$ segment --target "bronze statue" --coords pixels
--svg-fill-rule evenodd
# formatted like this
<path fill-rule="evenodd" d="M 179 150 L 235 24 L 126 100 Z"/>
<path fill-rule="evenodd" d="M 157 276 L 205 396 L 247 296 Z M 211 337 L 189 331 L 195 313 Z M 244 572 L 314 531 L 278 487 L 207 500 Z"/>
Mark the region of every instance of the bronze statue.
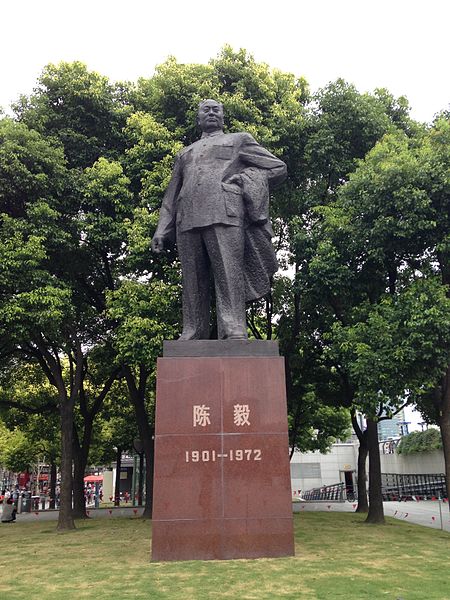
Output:
<path fill-rule="evenodd" d="M 219 102 L 209 99 L 199 104 L 198 122 L 202 132 L 201 139 L 180 151 L 176 157 L 172 177 L 162 203 L 158 226 L 152 241 L 152 250 L 158 253 L 165 249 L 167 243 L 176 241 L 182 269 L 183 297 L 183 329 L 180 340 L 209 339 L 211 271 L 213 276 L 215 289 L 218 332 L 218 339 L 247 339 L 245 303 L 262 297 L 270 291 L 270 279 L 277 269 L 277 263 L 271 240 L 273 234 L 269 220 L 269 187 L 283 181 L 286 175 L 286 165 L 255 141 L 251 135 L 243 132 L 227 134 L 223 132 L 223 107 Z"/>

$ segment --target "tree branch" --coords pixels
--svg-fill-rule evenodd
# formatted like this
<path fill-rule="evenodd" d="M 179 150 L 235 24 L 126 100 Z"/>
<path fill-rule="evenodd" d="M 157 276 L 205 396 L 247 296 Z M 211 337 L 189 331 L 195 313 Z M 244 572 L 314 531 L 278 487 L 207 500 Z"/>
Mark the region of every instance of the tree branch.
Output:
<path fill-rule="evenodd" d="M 59 362 L 52 355 L 45 346 L 43 340 L 39 340 L 39 336 L 35 341 L 36 346 L 43 357 L 46 361 L 51 372 L 57 389 L 60 396 L 61 400 L 67 400 L 67 391 L 63 380 L 61 366 Z"/>
<path fill-rule="evenodd" d="M 387 416 L 387 415 L 379 417 L 378 421 L 387 420 L 391 419 L 394 416 L 401 412 L 404 408 L 410 404 L 410 401 L 406 401 L 406 402 L 393 412 L 392 411 L 391 416 Z"/>
<path fill-rule="evenodd" d="M 121 367 L 117 367 L 117 368 L 113 370 L 105 383 L 103 388 L 96 398 L 94 402 L 93 406 L 91 410 L 91 415 L 94 416 L 99 412 L 106 396 L 115 380 L 116 380 L 121 370 Z"/>
<path fill-rule="evenodd" d="M 251 315 L 250 317 L 247 321 L 249 327 L 252 333 L 256 339 L 261 339 L 261 336 L 254 322 L 254 319 Z"/>
<path fill-rule="evenodd" d="M 54 387 L 58 388 L 57 383 L 49 366 L 45 360 L 43 355 L 38 349 L 27 343 L 23 347 L 18 349 L 20 352 L 26 355 L 29 354 L 37 360 L 48 380 Z"/>
<path fill-rule="evenodd" d="M 80 411 L 85 420 L 87 418 L 89 413 L 87 405 L 85 389 L 84 390 L 83 380 L 81 383 L 79 394 L 79 401 Z"/>
<path fill-rule="evenodd" d="M 363 432 L 360 426 L 356 417 L 356 409 L 352 408 L 350 413 L 351 415 L 351 420 L 354 431 L 360 443 L 362 442 L 363 438 Z"/>
<path fill-rule="evenodd" d="M 70 395 L 70 399 L 71 403 L 74 403 L 76 398 L 79 394 L 83 378 L 84 371 L 83 367 L 84 361 L 84 356 L 82 351 L 81 344 L 78 339 L 75 342 L 76 346 L 75 353 L 75 368 L 74 383 Z"/>

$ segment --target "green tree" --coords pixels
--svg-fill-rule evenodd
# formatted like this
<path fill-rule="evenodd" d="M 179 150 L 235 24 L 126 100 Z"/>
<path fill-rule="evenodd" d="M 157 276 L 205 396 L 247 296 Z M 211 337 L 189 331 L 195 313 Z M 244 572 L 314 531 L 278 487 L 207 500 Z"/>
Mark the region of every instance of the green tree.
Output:
<path fill-rule="evenodd" d="M 57 270 L 61 263 L 61 251 L 68 249 L 68 233 L 72 229 L 69 214 L 63 227 L 62 209 L 65 197 L 70 198 L 71 185 L 62 150 L 22 124 L 4 118 L 0 123 L 1 149 L 0 153 L 1 207 L 1 268 L 0 347 L 4 359 L 13 356 L 18 360 L 39 363 L 51 384 L 57 389 L 62 426 L 62 460 L 61 469 L 66 478 L 61 491 L 63 500 L 60 521 L 70 528 L 71 492 L 71 414 L 82 376 L 82 342 L 70 326 L 76 311 L 69 286 L 48 269 L 50 264 Z M 65 351 L 71 366 L 70 382 L 65 381 L 60 356 Z"/>
<path fill-rule="evenodd" d="M 11 431 L 4 426 L 0 420 L 0 463 L 5 468 L 16 473 L 28 471 L 32 470 L 34 465 L 37 461 L 40 453 L 39 449 L 34 445 L 20 429 L 16 428 Z"/>
<path fill-rule="evenodd" d="M 29 97 L 23 96 L 14 107 L 18 120 L 47 137 L 54 137 L 62 144 L 69 167 L 84 168 L 90 166 L 101 156 L 113 159 L 118 157 L 124 149 L 124 141 L 122 131 L 126 118 L 130 111 L 129 104 L 130 89 L 124 84 L 112 85 L 107 78 L 87 69 L 85 64 L 77 61 L 72 63 L 62 62 L 57 65 L 49 64 L 43 70 L 33 94 Z"/>
<path fill-rule="evenodd" d="M 348 244 L 345 226 L 350 220 L 344 210 L 326 210 L 335 201 L 338 191 L 345 188 L 350 176 L 362 158 L 373 148 L 382 136 L 400 126 L 414 128 L 407 116 L 407 102 L 403 99 L 395 100 L 386 93 L 361 94 L 353 87 L 340 79 L 315 94 L 308 108 L 303 137 L 302 158 L 293 178 L 281 216 L 287 236 L 286 252 L 294 272 L 294 282 L 283 296 L 284 304 L 274 312 L 281 314 L 278 329 L 282 351 L 286 358 L 288 374 L 287 384 L 289 396 L 297 399 L 292 406 L 294 425 L 302 422 L 303 401 L 301 393 L 289 389 L 297 380 L 302 385 L 309 381 L 314 387 L 321 402 L 338 404 L 352 410 L 352 422 L 360 441 L 359 498 L 358 510 L 366 510 L 365 497 L 365 455 L 368 451 L 367 434 L 359 429 L 355 411 L 355 388 L 340 362 L 335 362 L 328 351 L 329 341 L 327 337 L 335 322 L 346 323 L 349 309 L 361 298 L 352 270 L 354 260 L 349 250 L 341 260 L 341 244 Z"/>
<path fill-rule="evenodd" d="M 82 472 L 88 456 L 93 420 L 99 409 L 98 399 L 103 399 L 114 375 L 126 366 L 119 355 L 116 362 L 115 328 L 121 325 L 109 316 L 107 308 L 107 291 L 116 294 L 116 305 L 120 297 L 126 300 L 127 293 L 133 283 L 139 294 L 146 295 L 147 283 L 142 277 L 142 273 L 162 272 L 163 268 L 153 262 L 149 250 L 152 220 L 147 204 L 149 198 L 158 192 L 158 178 L 170 170 L 165 152 L 173 151 L 169 143 L 152 153 L 151 144 L 158 146 L 167 136 L 164 127 L 156 127 L 156 134 L 150 133 L 146 116 L 137 114 L 130 120 L 128 130 L 122 130 L 131 111 L 128 105 L 129 91 L 125 86 L 112 87 L 105 78 L 90 72 L 81 63 L 61 64 L 56 67 L 50 64 L 44 71 L 35 94 L 17 107 L 18 119 L 50 139 L 58 138 L 67 159 L 71 196 L 65 196 L 56 225 L 61 225 L 61 232 L 52 231 L 52 236 L 64 231 L 66 246 L 59 245 L 48 261 L 52 275 L 66 290 L 72 301 L 71 328 L 83 342 L 79 346 L 80 369 L 77 383 L 71 410 L 79 403 L 77 415 L 83 417 L 81 431 L 75 430 L 76 466 L 76 509 L 81 513 L 81 492 Z M 138 399 L 140 422 L 147 422 L 146 431 L 141 431 L 141 436 L 148 445 L 147 461 L 151 463 L 151 437 L 144 405 L 146 378 L 154 366 L 142 365 L 137 370 L 126 370 L 132 396 Z M 104 348 L 103 352 L 110 353 L 104 373 L 103 388 L 86 380 L 95 369 L 95 348 L 98 344 Z M 141 181 L 139 154 L 145 156 L 144 186 Z M 125 167 L 129 167 L 133 181 L 127 177 L 116 157 L 120 158 Z M 124 153 L 126 145 L 131 152 L 131 162 Z M 47 249 L 50 238 L 45 240 L 43 254 Z M 149 500 L 151 512 L 151 494 L 147 494 Z M 97 396 L 91 394 L 95 387 Z M 63 351 L 60 344 L 58 353 Z"/>
<path fill-rule="evenodd" d="M 332 321 L 331 311 L 325 314 L 318 312 L 318 299 L 312 295 L 309 277 L 309 265 L 319 241 L 314 226 L 322 220 L 313 210 L 314 205 L 331 202 L 337 188 L 345 182 L 349 172 L 382 135 L 398 126 L 406 128 L 411 124 L 407 117 L 407 102 L 403 99 L 396 100 L 386 92 L 380 91 L 377 95 L 359 94 L 354 87 L 340 80 L 318 93 L 309 107 L 307 83 L 258 63 L 244 51 L 235 52 L 227 47 L 204 68 L 193 65 L 179 65 L 173 58 L 160 67 L 154 79 L 139 82 L 138 91 L 142 109 L 151 111 L 183 144 L 192 142 L 196 133 L 193 127 L 198 100 L 211 94 L 224 104 L 228 131 L 248 130 L 289 165 L 289 180 L 272 198 L 272 215 L 275 227 L 277 248 L 285 252 L 282 262 L 285 266 L 293 265 L 297 278 L 293 286 L 289 278 L 279 276 L 275 282 L 273 296 L 249 310 L 249 326 L 254 337 L 278 338 L 286 360 L 288 401 L 291 418 L 291 443 L 308 447 L 311 431 L 323 431 L 323 439 L 332 439 L 345 431 L 346 418 L 328 420 L 328 410 L 314 412 L 320 401 L 336 406 L 330 390 L 337 391 L 337 374 L 327 375 L 329 386 L 319 385 L 327 368 L 321 341 L 314 335 L 318 327 L 325 331 Z M 162 189 L 159 185 L 151 199 L 153 206 L 160 201 Z M 165 93 L 175 88 L 178 94 L 169 102 Z M 153 122 L 149 131 L 157 130 Z"/>
<path fill-rule="evenodd" d="M 339 365 L 353 391 L 353 403 L 369 417 L 368 424 L 373 437 L 371 458 L 375 468 L 371 479 L 377 483 L 373 490 L 373 512 L 369 511 L 369 520 L 382 521 L 382 511 L 377 441 L 375 423 L 385 411 L 392 414 L 405 402 L 419 403 L 428 396 L 448 364 L 449 321 L 448 288 L 442 285 L 436 269 L 436 230 L 440 229 L 431 197 L 429 183 L 431 179 L 426 160 L 429 135 L 418 129 L 415 135 L 408 137 L 403 133 L 390 133 L 372 149 L 340 191 L 336 202 L 323 210 L 326 240 L 320 246 L 322 256 L 315 262 L 316 278 L 322 288 L 324 281 L 337 319 L 327 336 L 333 361 Z"/>
<path fill-rule="evenodd" d="M 2 209 L 2 290 L 1 343 L 4 356 L 12 355 L 25 362 L 37 362 L 58 391 L 62 437 L 61 467 L 62 478 L 59 528 L 73 527 L 72 504 L 72 480 L 73 413 L 76 402 L 80 402 L 80 410 L 85 420 L 80 468 L 86 459 L 93 418 L 98 411 L 96 399 L 88 406 L 85 381 L 95 369 L 88 364 L 95 358 L 95 344 L 108 348 L 107 338 L 110 327 L 105 316 L 105 288 L 113 286 L 121 271 L 115 267 L 122 252 L 121 237 L 126 238 L 123 222 L 127 214 L 132 214 L 131 193 L 127 191 L 128 179 L 124 178 L 120 164 L 102 158 L 80 176 L 67 169 L 62 148 L 23 125 L 6 119 L 1 122 L 3 142 L 0 158 L 0 175 L 5 193 Z M 119 369 L 110 359 L 105 365 L 103 383 L 96 382 L 98 397 L 103 399 Z M 77 476 L 78 488 L 82 487 L 82 476 Z M 122 224 L 122 237 L 116 222 Z"/>
<path fill-rule="evenodd" d="M 291 447 L 325 449 L 348 428 L 348 411 L 366 410 L 374 434 L 383 393 L 383 406 L 395 410 L 405 389 L 409 399 L 429 398 L 412 373 L 419 354 L 406 344 L 400 356 L 398 386 L 385 384 L 384 368 L 395 375 L 391 362 L 406 332 L 420 331 L 403 322 L 413 309 L 416 278 L 427 279 L 420 296 L 424 305 L 431 299 L 438 271 L 427 253 L 435 257 L 444 281 L 448 276 L 448 180 L 448 133 L 444 118 L 429 134 L 409 119 L 407 102 L 383 90 L 360 95 L 354 87 L 339 79 L 311 97 L 306 82 L 257 62 L 247 52 L 226 47 L 206 65 L 181 65 L 173 57 L 158 67 L 154 76 L 133 86 L 114 85 L 79 63 L 46 66 L 35 93 L 16 107 L 18 123 L 2 119 L 3 145 L 0 154 L 0 197 L 2 220 L 0 339 L 2 355 L 38 363 L 58 391 L 65 433 L 62 468 L 68 474 L 74 424 L 79 443 L 78 488 L 95 433 L 94 422 L 115 376 L 125 378 L 147 459 L 147 515 L 151 512 L 152 433 L 155 366 L 162 340 L 178 335 L 180 287 L 179 265 L 173 251 L 163 258 L 151 255 L 150 244 L 176 152 L 197 138 L 196 115 L 199 100 L 213 96 L 224 103 L 227 131 L 247 130 L 289 165 L 289 180 L 273 194 L 271 209 L 280 264 L 294 276 L 276 276 L 272 295 L 249 308 L 248 323 L 253 337 L 278 339 L 285 359 Z M 439 294 L 438 318 L 446 313 L 445 295 Z M 369 371 L 370 361 L 381 355 L 378 367 Z M 432 308 L 421 325 L 434 323 Z M 62 507 L 70 505 L 66 487 Z M 442 361 L 432 350 L 429 361 Z"/>
<path fill-rule="evenodd" d="M 10 431 L 17 430 L 23 435 L 30 453 L 28 460 L 29 465 L 36 465 L 38 457 L 50 466 L 50 480 L 49 484 L 51 503 L 51 507 L 55 509 L 55 496 L 57 467 L 60 462 L 60 430 L 58 418 L 58 397 L 55 389 L 49 382 L 39 365 L 10 359 L 3 364 L 3 368 L 0 373 L 0 417 Z"/>
<path fill-rule="evenodd" d="M 413 454 L 421 452 L 429 452 L 442 449 L 442 438 L 438 429 L 434 428 L 429 428 L 424 431 L 418 432 L 413 432 L 401 438 L 396 450 L 398 454 Z"/>

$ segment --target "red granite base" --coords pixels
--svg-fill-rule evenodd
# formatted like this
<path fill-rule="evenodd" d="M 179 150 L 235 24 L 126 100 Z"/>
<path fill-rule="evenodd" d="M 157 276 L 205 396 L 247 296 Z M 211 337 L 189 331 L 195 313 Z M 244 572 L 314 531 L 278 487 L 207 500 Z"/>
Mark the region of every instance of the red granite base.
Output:
<path fill-rule="evenodd" d="M 152 560 L 164 561 L 175 560 L 249 558 L 289 556 L 294 554 L 293 530 L 283 358 L 274 356 L 266 357 L 173 357 L 158 359 L 153 522 Z"/>
<path fill-rule="evenodd" d="M 158 561 L 258 558 L 265 557 L 273 558 L 294 555 L 292 528 L 292 517 L 282 519 L 228 519 L 180 520 L 160 521 L 153 527 L 152 540 L 152 561 Z"/>

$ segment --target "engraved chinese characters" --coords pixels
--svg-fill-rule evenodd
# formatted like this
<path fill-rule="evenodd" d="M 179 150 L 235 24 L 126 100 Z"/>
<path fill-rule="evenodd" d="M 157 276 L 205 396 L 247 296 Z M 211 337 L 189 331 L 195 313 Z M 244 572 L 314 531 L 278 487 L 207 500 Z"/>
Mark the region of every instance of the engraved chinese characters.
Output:
<path fill-rule="evenodd" d="M 204 427 L 211 424 L 210 417 L 210 407 L 204 405 L 193 405 L 193 427 L 199 426 Z"/>
<path fill-rule="evenodd" d="M 229 453 L 217 452 L 213 449 L 205 449 L 185 451 L 185 462 L 214 462 L 218 459 L 224 458 L 231 461 L 254 460 L 256 461 L 261 460 L 262 454 L 261 449 L 230 449 Z M 193 427 L 200 427 L 207 428 L 211 423 L 211 407 L 204 404 L 200 405 L 193 405 L 192 411 L 193 417 Z M 233 422 L 236 427 L 250 426 L 250 408 L 248 404 L 233 404 Z"/>
<path fill-rule="evenodd" d="M 249 405 L 234 404 L 234 425 L 239 426 L 250 425 L 249 417 L 250 415 Z"/>
<path fill-rule="evenodd" d="M 210 407 L 203 404 L 204 405 L 193 405 L 193 427 L 199 426 L 204 427 L 211 424 L 210 417 Z M 248 405 L 235 404 L 233 407 L 234 423 L 237 426 L 242 426 L 246 425 L 250 426 L 249 415 L 250 417 L 250 410 Z"/>

